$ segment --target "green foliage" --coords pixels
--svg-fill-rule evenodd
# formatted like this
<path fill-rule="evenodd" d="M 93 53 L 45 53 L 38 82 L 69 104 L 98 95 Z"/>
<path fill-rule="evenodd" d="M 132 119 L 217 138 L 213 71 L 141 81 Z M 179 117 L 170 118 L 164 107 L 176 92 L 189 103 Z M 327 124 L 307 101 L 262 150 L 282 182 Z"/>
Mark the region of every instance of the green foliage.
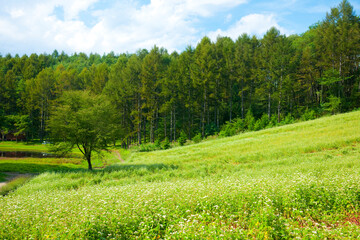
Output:
<path fill-rule="evenodd" d="M 254 130 L 255 125 L 256 121 L 253 115 L 251 110 L 249 109 L 246 114 L 244 122 L 246 127 L 247 127 L 247 129 L 251 131 Z"/>
<path fill-rule="evenodd" d="M 183 146 L 186 142 L 187 140 L 187 136 L 185 132 L 183 131 L 180 132 L 180 137 L 178 138 L 178 142 L 180 146 Z"/>
<path fill-rule="evenodd" d="M 219 136 L 226 137 L 235 135 L 243 131 L 244 131 L 245 127 L 244 122 L 241 118 L 236 118 L 238 119 L 234 119 L 232 123 L 228 122 L 222 126 L 222 128 L 219 134 Z"/>
<path fill-rule="evenodd" d="M 264 114 L 263 113 L 262 117 L 255 122 L 254 129 L 256 131 L 266 128 L 267 125 L 268 127 L 269 122 L 268 115 Z"/>
<path fill-rule="evenodd" d="M 336 97 L 332 95 L 327 99 L 330 100 L 322 105 L 322 106 L 324 109 L 326 111 L 332 114 L 335 114 L 339 112 L 340 110 L 341 103 L 341 99 L 338 97 Z"/>
<path fill-rule="evenodd" d="M 285 117 L 286 118 L 282 120 L 280 124 L 281 125 L 291 124 L 295 122 L 295 121 L 294 117 L 290 114 L 289 114 Z"/>
<path fill-rule="evenodd" d="M 219 130 L 215 123 L 210 123 L 212 124 L 207 124 L 205 127 L 205 137 L 217 134 L 217 133 Z"/>
<path fill-rule="evenodd" d="M 202 138 L 201 133 L 199 133 L 195 135 L 192 139 L 192 140 L 194 143 L 198 143 L 202 141 Z"/>
<path fill-rule="evenodd" d="M 109 102 L 100 97 L 91 95 L 89 92 L 77 91 L 73 91 L 69 92 L 65 92 L 60 100 L 59 104 L 52 113 L 49 123 L 49 127 L 51 131 L 54 141 L 66 142 L 73 146 L 77 146 L 80 151 L 84 156 L 88 163 L 88 166 L 91 171 L 92 167 L 91 162 L 92 151 L 99 151 L 107 148 L 107 142 L 111 141 L 111 131 L 113 127 L 114 110 Z"/>
<path fill-rule="evenodd" d="M 234 41 L 229 37 L 219 37 L 215 40 L 205 37 L 194 47 L 190 46 L 180 53 L 174 52 L 170 54 L 166 49 L 155 46 L 150 50 L 142 49 L 134 53 L 124 53 L 116 55 L 112 52 L 104 55 L 79 53 L 69 55 L 55 51 L 51 54 L 0 57 L 0 131 L 2 136 L 8 133 L 19 135 L 26 134 L 27 139 L 48 140 L 51 132 L 47 122 L 52 116 L 51 108 L 61 99 L 64 92 L 78 90 L 106 96 L 99 101 L 110 101 L 116 116 L 110 118 L 106 139 L 107 144 L 114 144 L 119 140 L 124 148 L 147 141 L 154 142 L 168 137 L 170 141 L 175 141 L 181 131 L 187 132 L 188 138 L 199 132 L 203 138 L 216 134 L 221 130 L 220 136 L 230 136 L 242 131 L 240 127 L 223 126 L 240 118 L 244 120 L 244 129 L 249 131 L 263 129 L 265 120 L 256 119 L 264 114 L 272 117 L 266 127 L 277 126 L 284 116 L 291 114 L 295 117 L 306 115 L 306 109 L 324 109 L 316 112 L 316 117 L 326 113 L 346 112 L 360 107 L 359 81 L 360 19 L 349 2 L 344 0 L 336 7 L 331 9 L 322 20 L 312 26 L 304 34 L 287 36 L 274 27 L 270 29 L 262 37 L 250 36 L 244 33 Z"/>
<path fill-rule="evenodd" d="M 161 143 L 158 139 L 155 143 L 148 143 L 139 145 L 139 151 L 142 152 L 148 152 L 152 151 L 161 150 L 162 148 Z"/>
<path fill-rule="evenodd" d="M 161 143 L 161 148 L 165 150 L 170 148 L 171 146 L 170 147 L 170 142 L 168 138 L 165 138 Z"/>
<path fill-rule="evenodd" d="M 72 143 L 68 142 L 56 142 L 56 143 L 48 145 L 49 152 L 53 153 L 58 156 L 62 157 L 66 156 L 72 151 L 73 147 Z"/>
<path fill-rule="evenodd" d="M 305 121 L 312 120 L 316 118 L 316 114 L 314 110 L 310 109 L 306 109 L 304 113 L 301 117 L 302 120 Z"/>
<path fill-rule="evenodd" d="M 277 120 L 278 122 L 278 120 L 276 115 L 272 115 L 269 121 L 268 122 L 267 127 L 276 127 L 278 124 Z"/>
<path fill-rule="evenodd" d="M 160 139 L 156 139 L 156 140 L 154 144 L 154 145 L 156 148 L 157 149 L 161 149 L 161 143 Z"/>

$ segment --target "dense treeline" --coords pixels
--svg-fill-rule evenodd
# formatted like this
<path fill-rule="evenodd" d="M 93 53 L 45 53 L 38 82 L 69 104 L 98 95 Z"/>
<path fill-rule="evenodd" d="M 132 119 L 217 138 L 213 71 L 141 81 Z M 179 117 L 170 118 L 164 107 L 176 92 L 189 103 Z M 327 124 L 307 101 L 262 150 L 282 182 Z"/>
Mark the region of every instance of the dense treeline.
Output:
<path fill-rule="evenodd" d="M 176 52 L 169 54 L 166 49 L 155 47 L 149 51 L 140 49 L 136 54 L 104 55 L 79 53 L 71 56 L 55 51 L 50 55 L 46 54 L 23 56 L 0 56 L 0 124 L 2 136 L 11 131 L 17 135 L 26 133 L 28 139 L 38 138 L 43 139 L 48 137 L 47 121 L 51 113 L 51 107 L 64 91 L 75 90 L 89 91 L 94 94 L 106 96 L 116 109 L 116 116 L 114 124 L 114 140 L 122 140 L 124 144 L 152 142 L 166 138 L 175 142 L 182 132 L 191 138 L 200 133 L 202 137 L 216 133 L 227 122 L 232 122 L 236 119 L 244 119 L 249 112 L 259 119 L 264 117 L 273 122 L 280 122 L 287 116 L 298 118 L 310 110 L 319 115 L 328 112 L 344 112 L 360 107 L 360 18 L 354 13 L 353 8 L 348 1 L 343 0 L 338 7 L 331 9 L 324 20 L 312 26 L 303 35 L 282 36 L 276 28 L 271 28 L 261 39 L 243 34 L 234 42 L 230 37 L 219 37 L 214 43 L 207 37 L 203 38 L 195 48 L 189 47 L 180 54 Z"/>

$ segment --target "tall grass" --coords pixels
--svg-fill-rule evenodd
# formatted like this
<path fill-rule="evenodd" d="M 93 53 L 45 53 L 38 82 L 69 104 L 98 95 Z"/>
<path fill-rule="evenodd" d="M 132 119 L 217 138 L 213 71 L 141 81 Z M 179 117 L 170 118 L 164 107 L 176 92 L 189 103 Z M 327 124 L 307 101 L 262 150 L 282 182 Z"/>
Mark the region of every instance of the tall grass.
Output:
<path fill-rule="evenodd" d="M 66 239 L 200 239 L 213 238 L 224 239 L 283 239 L 292 238 L 315 239 L 355 239 L 360 237 L 360 112 L 354 112 L 296 124 L 225 138 L 207 141 L 197 144 L 160 151 L 127 153 L 125 161 L 94 172 L 82 170 L 70 172 L 54 172 L 41 174 L 5 197 L 0 198 L 0 239 L 21 239 L 26 238 L 43 239 L 47 238 Z"/>
<path fill-rule="evenodd" d="M 30 176 L 20 176 L 22 177 L 18 177 L 10 181 L 4 186 L 0 187 L 0 195 L 6 195 L 11 192 L 16 190 L 19 187 L 23 185 L 30 180 Z"/>

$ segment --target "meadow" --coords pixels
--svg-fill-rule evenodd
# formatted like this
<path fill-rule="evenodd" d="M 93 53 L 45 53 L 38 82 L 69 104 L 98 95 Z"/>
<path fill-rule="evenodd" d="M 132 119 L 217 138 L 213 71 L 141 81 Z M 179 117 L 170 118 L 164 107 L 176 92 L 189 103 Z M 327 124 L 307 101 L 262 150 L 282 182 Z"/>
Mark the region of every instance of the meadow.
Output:
<path fill-rule="evenodd" d="M 52 171 L 60 172 L 61 171 L 80 170 L 87 169 L 87 163 L 83 160 L 82 155 L 78 149 L 74 148 L 67 156 L 59 157 L 53 156 L 44 158 L 32 157 L 23 157 L 15 159 L 11 157 L 0 157 L 0 172 L 34 173 L 40 173 Z M 0 151 L 6 151 L 10 152 L 14 151 L 35 152 L 40 152 L 49 153 L 49 145 L 32 142 L 0 142 Z M 93 163 L 96 168 L 102 168 L 119 161 L 111 152 L 104 151 L 99 154 L 95 152 L 93 156 Z"/>
<path fill-rule="evenodd" d="M 293 238 L 316 239 L 356 239 L 360 236 L 360 111 L 358 111 L 260 131 L 244 133 L 232 137 L 213 139 L 199 143 L 170 149 L 151 152 L 135 152 L 120 150 L 124 161 L 91 172 L 81 168 L 65 171 L 46 171 L 38 175 L 6 196 L 0 197 L 0 239 L 195 239 L 286 239 Z"/>

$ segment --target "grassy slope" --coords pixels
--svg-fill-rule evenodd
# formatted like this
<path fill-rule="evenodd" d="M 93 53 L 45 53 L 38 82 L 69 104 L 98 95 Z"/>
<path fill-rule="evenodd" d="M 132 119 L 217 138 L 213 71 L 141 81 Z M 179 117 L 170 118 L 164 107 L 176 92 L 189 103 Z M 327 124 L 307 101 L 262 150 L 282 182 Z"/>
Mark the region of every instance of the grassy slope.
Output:
<path fill-rule="evenodd" d="M 360 236 L 360 174 L 360 111 L 344 114 L 252 133 L 247 133 L 228 138 L 213 140 L 194 145 L 162 151 L 146 153 L 134 153 L 126 158 L 126 162 L 111 166 L 104 170 L 91 173 L 84 171 L 65 173 L 44 173 L 5 198 L 0 199 L 0 234 L 0 238 L 21 238 L 25 237 L 42 238 L 128 238 L 138 237 L 183 238 L 229 237 L 242 238 L 277 238 L 310 237 L 320 239 L 327 238 L 356 238 Z"/>

